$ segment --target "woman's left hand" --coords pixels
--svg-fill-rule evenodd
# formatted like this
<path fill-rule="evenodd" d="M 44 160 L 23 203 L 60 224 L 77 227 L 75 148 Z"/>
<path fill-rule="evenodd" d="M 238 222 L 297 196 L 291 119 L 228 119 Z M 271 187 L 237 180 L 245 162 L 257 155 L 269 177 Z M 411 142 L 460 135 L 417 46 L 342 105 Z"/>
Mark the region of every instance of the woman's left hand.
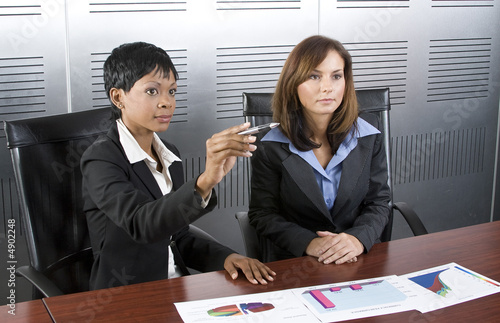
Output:
<path fill-rule="evenodd" d="M 232 253 L 225 259 L 224 266 L 225 270 L 228 272 L 233 280 L 237 279 L 238 275 L 238 270 L 241 270 L 246 277 L 249 282 L 253 284 L 259 284 L 259 283 L 264 285 L 268 283 L 268 281 L 273 281 L 276 273 L 267 266 L 256 259 L 246 257 L 236 253 Z"/>
<path fill-rule="evenodd" d="M 333 263 L 338 264 L 356 262 L 359 255 L 363 253 L 364 247 L 360 241 L 354 236 L 344 233 L 337 234 L 326 231 L 317 231 L 318 236 L 322 238 L 322 245 L 319 252 L 318 261 L 326 264 Z"/>

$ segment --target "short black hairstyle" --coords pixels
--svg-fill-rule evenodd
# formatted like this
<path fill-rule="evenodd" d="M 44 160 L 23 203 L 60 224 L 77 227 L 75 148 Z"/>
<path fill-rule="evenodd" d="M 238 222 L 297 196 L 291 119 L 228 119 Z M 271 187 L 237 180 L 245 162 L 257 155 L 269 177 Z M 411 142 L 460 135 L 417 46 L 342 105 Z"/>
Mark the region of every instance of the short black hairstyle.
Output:
<path fill-rule="evenodd" d="M 175 67 L 166 51 L 152 44 L 141 42 L 125 43 L 114 49 L 104 63 L 103 72 L 105 89 L 108 99 L 110 99 L 113 118 L 117 119 L 121 117 L 121 110 L 113 104 L 110 98 L 110 90 L 113 88 L 122 89 L 128 93 L 135 83 L 144 76 L 154 71 L 161 73 L 167 79 L 172 71 L 176 81 L 180 78 Z"/>

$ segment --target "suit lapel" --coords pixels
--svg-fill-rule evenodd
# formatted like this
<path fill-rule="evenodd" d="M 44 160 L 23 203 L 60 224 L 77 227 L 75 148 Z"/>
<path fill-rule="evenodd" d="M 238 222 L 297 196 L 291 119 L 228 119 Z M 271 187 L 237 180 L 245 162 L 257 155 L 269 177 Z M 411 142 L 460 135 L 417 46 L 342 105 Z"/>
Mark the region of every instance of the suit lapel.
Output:
<path fill-rule="evenodd" d="M 320 189 L 316 181 L 314 173 L 309 164 L 300 157 L 290 152 L 284 143 L 283 148 L 290 153 L 289 154 L 282 162 L 284 167 L 290 175 L 297 185 L 297 186 L 308 198 L 313 205 L 315 205 L 319 212 L 321 213 L 331 221 L 331 218 L 327 207 L 325 203 Z"/>
<path fill-rule="evenodd" d="M 140 161 L 131 165 L 133 170 L 149 191 L 155 199 L 159 198 L 163 195 L 159 186 L 158 185 L 151 172 L 144 161 Z M 126 160 L 126 155 L 124 150 L 120 142 L 116 122 L 113 122 L 107 136 L 112 140 L 119 146 L 122 153 Z"/>
<path fill-rule="evenodd" d="M 183 166 L 181 161 L 176 161 L 171 164 L 169 168 L 169 171 L 173 185 L 173 191 L 177 190 L 180 186 L 184 184 L 183 170 Z M 180 156 L 179 152 L 175 146 L 164 140 L 162 140 L 162 141 L 166 147 L 178 157 L 180 158 Z"/>
<path fill-rule="evenodd" d="M 342 163 L 342 172 L 336 199 L 334 205 L 332 212 L 332 217 L 335 217 L 350 198 L 358 184 L 358 182 L 365 166 L 366 166 L 367 160 L 370 154 L 370 149 L 365 144 L 364 138 L 358 138 L 358 143 L 356 148 L 350 152 L 346 159 Z"/>
<path fill-rule="evenodd" d="M 184 183 L 183 172 L 182 162 L 175 161 L 177 162 L 173 162 L 169 168 L 169 170 L 173 185 L 173 190 L 176 190 Z"/>
<path fill-rule="evenodd" d="M 133 170 L 139 177 L 144 184 L 148 189 L 155 199 L 159 198 L 163 195 L 156 181 L 150 171 L 145 162 L 141 161 L 132 165 Z M 183 168 L 181 162 L 175 162 L 170 165 L 169 170 L 173 186 L 174 191 L 178 189 L 184 182 L 183 175 Z"/>
<path fill-rule="evenodd" d="M 142 161 L 132 164 L 132 168 L 139 178 L 147 188 L 152 195 L 156 199 L 160 198 L 163 195 L 157 183 L 148 167 L 144 161 Z"/>

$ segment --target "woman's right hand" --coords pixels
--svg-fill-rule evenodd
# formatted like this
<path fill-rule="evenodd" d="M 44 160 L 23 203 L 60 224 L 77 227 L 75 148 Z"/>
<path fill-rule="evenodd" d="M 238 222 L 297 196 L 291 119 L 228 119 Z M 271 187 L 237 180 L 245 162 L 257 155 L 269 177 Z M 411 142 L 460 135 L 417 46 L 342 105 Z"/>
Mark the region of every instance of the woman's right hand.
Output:
<path fill-rule="evenodd" d="M 243 157 L 251 157 L 253 152 L 257 147 L 251 143 L 256 141 L 256 136 L 246 135 L 239 135 L 238 133 L 249 128 L 250 123 L 246 123 L 231 127 L 215 134 L 206 141 L 206 161 L 205 170 L 198 178 L 196 185 L 197 190 L 204 199 L 208 196 L 213 187 L 219 183 L 227 173 L 231 170 L 235 163 L 238 156 Z"/>

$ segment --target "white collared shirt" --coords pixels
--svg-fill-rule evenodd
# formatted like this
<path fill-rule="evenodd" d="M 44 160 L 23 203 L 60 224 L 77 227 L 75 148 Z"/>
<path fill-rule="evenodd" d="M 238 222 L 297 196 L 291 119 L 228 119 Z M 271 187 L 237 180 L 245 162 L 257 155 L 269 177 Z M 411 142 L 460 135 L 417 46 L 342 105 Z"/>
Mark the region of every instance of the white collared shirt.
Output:
<path fill-rule="evenodd" d="M 169 170 L 169 166 L 174 162 L 177 161 L 181 162 L 180 158 L 173 153 L 165 146 L 156 133 L 154 133 L 153 143 L 153 147 L 162 163 L 163 169 L 161 173 L 157 171 L 157 162 L 142 149 L 121 119 L 118 119 L 117 122 L 120 142 L 130 163 L 133 164 L 144 160 L 158 184 L 163 195 L 170 193 L 173 186 Z"/>
<path fill-rule="evenodd" d="M 169 170 L 169 166 L 174 162 L 177 161 L 181 162 L 180 158 L 173 153 L 165 146 L 156 133 L 154 133 L 153 146 L 162 164 L 163 168 L 162 172 L 157 172 L 157 162 L 142 149 L 121 119 L 117 119 L 117 123 L 120 142 L 125 152 L 127 158 L 132 165 L 140 161 L 144 161 L 150 170 L 159 186 L 163 195 L 170 193 L 173 186 Z M 181 273 L 176 266 L 170 245 L 168 248 L 169 259 L 168 278 L 180 277 Z"/>

